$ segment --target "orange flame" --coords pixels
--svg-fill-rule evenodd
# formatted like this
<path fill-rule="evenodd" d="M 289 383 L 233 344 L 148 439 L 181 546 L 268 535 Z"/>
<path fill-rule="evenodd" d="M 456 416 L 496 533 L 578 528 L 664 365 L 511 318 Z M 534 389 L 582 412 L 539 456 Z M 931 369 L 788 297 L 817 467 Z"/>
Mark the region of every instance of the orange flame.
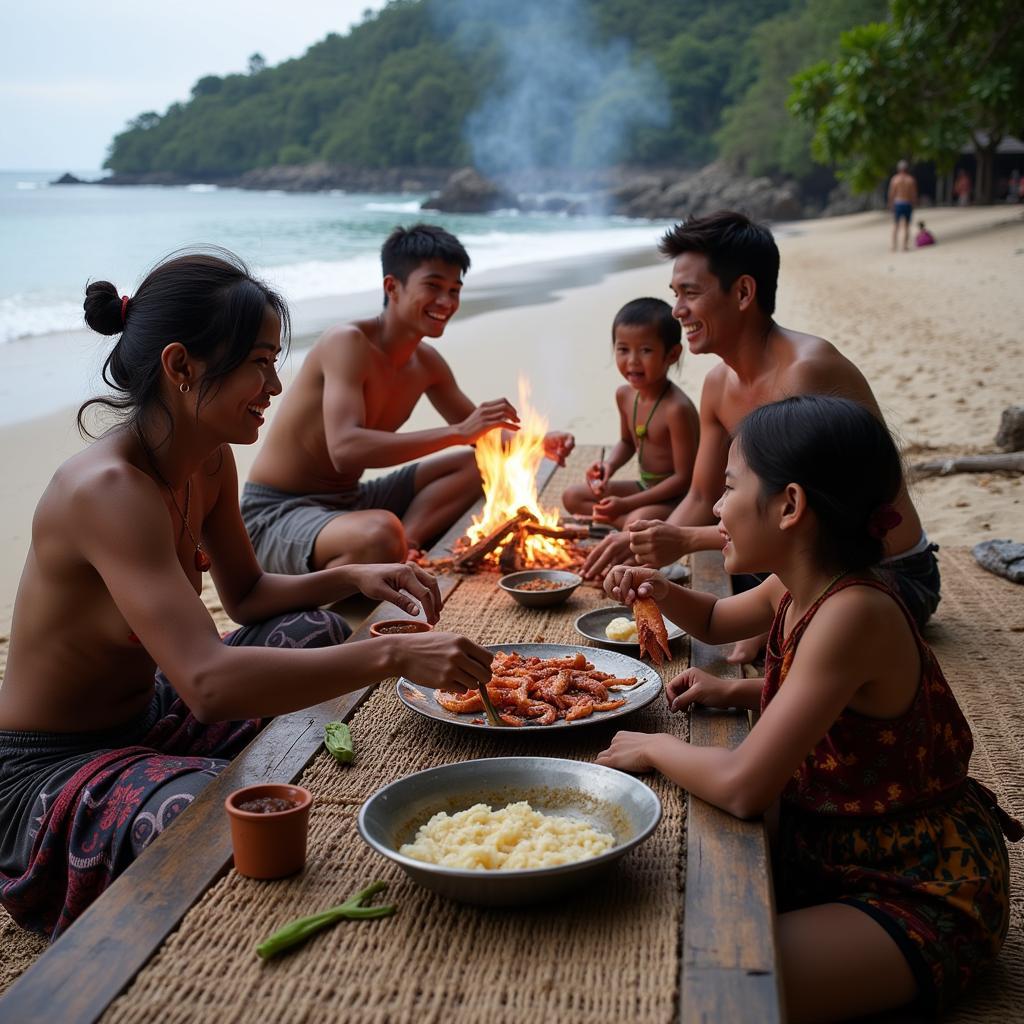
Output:
<path fill-rule="evenodd" d="M 501 430 L 491 430 L 476 442 L 476 459 L 483 483 L 485 504 L 480 516 L 474 518 L 467 532 L 469 543 L 475 542 L 515 515 L 520 508 L 527 508 L 543 526 L 558 527 L 560 514 L 557 509 L 544 510 L 539 504 L 536 486 L 537 469 L 544 455 L 544 438 L 549 423 L 530 405 L 530 384 L 520 375 L 518 410 L 520 417 L 520 430 L 503 442 Z M 524 561 L 526 565 L 556 566 L 568 561 L 565 545 L 556 539 L 530 534 L 525 539 Z M 496 560 L 500 552 L 500 547 L 489 560 Z"/>

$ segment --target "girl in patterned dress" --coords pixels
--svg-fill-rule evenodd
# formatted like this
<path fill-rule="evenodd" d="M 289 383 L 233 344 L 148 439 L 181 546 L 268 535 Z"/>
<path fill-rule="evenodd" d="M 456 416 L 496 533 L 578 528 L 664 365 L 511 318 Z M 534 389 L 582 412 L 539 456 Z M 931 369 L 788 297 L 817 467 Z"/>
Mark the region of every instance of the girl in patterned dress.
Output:
<path fill-rule="evenodd" d="M 1019 840 L 1023 829 L 998 808 L 994 795 L 967 775 L 973 744 L 970 729 L 935 659 L 903 603 L 871 572 L 882 556 L 882 538 L 899 520 L 892 506 L 902 482 L 900 458 L 884 425 L 858 404 L 839 398 L 802 396 L 760 407 L 742 421 L 730 451 L 724 493 L 717 505 L 726 572 L 772 572 L 756 589 L 723 600 L 676 586 L 652 569 L 618 566 L 607 575 L 605 589 L 630 605 L 639 597 L 652 598 L 671 620 L 708 644 L 721 644 L 770 629 L 764 680 L 723 680 L 690 668 L 667 684 L 668 700 L 676 712 L 694 703 L 761 710 L 760 719 L 737 749 L 694 747 L 670 735 L 619 732 L 597 762 L 629 771 L 657 770 L 706 801 L 744 818 L 760 815 L 781 800 L 775 867 L 782 974 L 789 1021 L 841 1020 L 912 1003 L 936 1013 L 997 956 L 1008 928 L 1009 870 L 1003 835 Z"/>

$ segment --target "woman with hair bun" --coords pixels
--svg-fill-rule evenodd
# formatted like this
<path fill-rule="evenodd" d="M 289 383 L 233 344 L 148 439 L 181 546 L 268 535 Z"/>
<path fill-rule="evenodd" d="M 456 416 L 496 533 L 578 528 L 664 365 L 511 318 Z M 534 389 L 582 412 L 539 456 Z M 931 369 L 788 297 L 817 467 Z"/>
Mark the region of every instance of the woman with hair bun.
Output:
<path fill-rule="evenodd" d="M 55 938 L 258 732 L 267 717 L 307 707 L 399 673 L 431 686 L 473 685 L 490 677 L 491 654 L 461 635 L 437 632 L 393 636 L 341 645 L 349 631 L 340 618 L 319 607 L 358 592 L 436 621 L 441 607 L 435 579 L 414 565 L 352 565 L 299 576 L 268 575 L 258 565 L 239 513 L 237 475 L 230 445 L 255 443 L 270 401 L 282 390 L 275 366 L 290 325 L 284 301 L 226 250 L 174 254 L 155 267 L 130 298 L 103 280 L 87 286 L 85 320 L 97 332 L 117 337 L 102 374 L 114 394 L 86 402 L 77 419 L 96 406 L 119 415 L 116 423 L 58 469 L 35 510 L 30 548 L 16 599 L 5 678 L 0 693 L 0 901 L 17 923 Z M 200 595 L 205 572 L 211 573 L 225 612 L 243 627 L 222 639 Z"/>
<path fill-rule="evenodd" d="M 628 771 L 658 770 L 691 793 L 739 817 L 754 817 L 781 803 L 774 870 L 786 1019 L 794 1022 L 848 1019 L 915 1002 L 934 1012 L 952 1000 L 999 954 L 1009 923 L 1009 868 L 1003 833 L 1019 841 L 1024 829 L 999 809 L 993 794 L 967 775 L 973 744 L 970 728 L 908 608 L 870 569 L 880 560 L 884 535 L 900 521 L 892 505 L 902 486 L 900 458 L 884 425 L 862 405 L 841 398 L 802 396 L 759 407 L 741 422 L 729 452 L 725 491 L 715 507 L 727 572 L 772 572 L 756 589 L 723 599 L 677 587 L 653 569 L 617 566 L 605 578 L 605 591 L 628 604 L 651 598 L 670 619 L 704 642 L 716 645 L 769 630 L 764 679 L 723 680 L 691 667 L 669 682 L 666 695 L 674 712 L 695 704 L 760 710 L 760 717 L 738 748 L 696 747 L 668 735 L 619 732 L 597 762 Z"/>

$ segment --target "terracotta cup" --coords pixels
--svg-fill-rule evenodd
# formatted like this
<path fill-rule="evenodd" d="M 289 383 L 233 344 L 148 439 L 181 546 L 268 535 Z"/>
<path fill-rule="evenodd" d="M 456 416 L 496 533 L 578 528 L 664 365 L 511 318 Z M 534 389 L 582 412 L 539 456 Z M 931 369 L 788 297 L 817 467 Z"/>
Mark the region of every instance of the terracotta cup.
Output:
<path fill-rule="evenodd" d="M 305 864 L 309 814 L 312 803 L 312 794 L 301 786 L 271 783 L 254 785 L 234 791 L 226 798 L 225 805 L 230 821 L 235 867 L 240 874 L 257 879 L 275 879 L 298 873 Z M 279 798 L 291 802 L 294 806 L 279 811 L 261 812 L 241 810 L 239 805 L 262 798 Z"/>
<path fill-rule="evenodd" d="M 423 620 L 405 619 L 389 619 L 373 623 L 370 627 L 370 635 L 374 637 L 385 635 L 400 635 L 432 631 L 433 626 Z"/>

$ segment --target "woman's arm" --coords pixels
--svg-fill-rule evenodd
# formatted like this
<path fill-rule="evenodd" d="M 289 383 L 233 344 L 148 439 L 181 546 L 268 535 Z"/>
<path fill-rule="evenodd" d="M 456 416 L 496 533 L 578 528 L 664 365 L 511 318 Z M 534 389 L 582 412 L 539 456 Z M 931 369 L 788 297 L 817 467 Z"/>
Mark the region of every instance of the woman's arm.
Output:
<path fill-rule="evenodd" d="M 128 625 L 198 719 L 204 722 L 277 714 L 303 708 L 400 673 L 428 686 L 472 686 L 490 678 L 491 653 L 464 637 L 438 632 L 380 638 L 315 650 L 232 647 L 222 643 L 212 619 L 180 563 L 166 505 L 159 486 L 133 466 L 103 467 L 77 488 L 72 500 L 80 550 L 101 578 Z M 117 518 L 108 514 L 111 507 L 119 509 Z"/>
<path fill-rule="evenodd" d="M 628 771 L 657 770 L 695 795 L 741 818 L 758 816 L 776 800 L 789 778 L 875 671 L 876 648 L 862 641 L 876 625 L 871 614 L 864 614 L 862 596 L 848 590 L 834 596 L 818 612 L 801 640 L 785 682 L 745 739 L 737 748 L 696 747 L 665 734 L 619 733 L 597 762 Z"/>

